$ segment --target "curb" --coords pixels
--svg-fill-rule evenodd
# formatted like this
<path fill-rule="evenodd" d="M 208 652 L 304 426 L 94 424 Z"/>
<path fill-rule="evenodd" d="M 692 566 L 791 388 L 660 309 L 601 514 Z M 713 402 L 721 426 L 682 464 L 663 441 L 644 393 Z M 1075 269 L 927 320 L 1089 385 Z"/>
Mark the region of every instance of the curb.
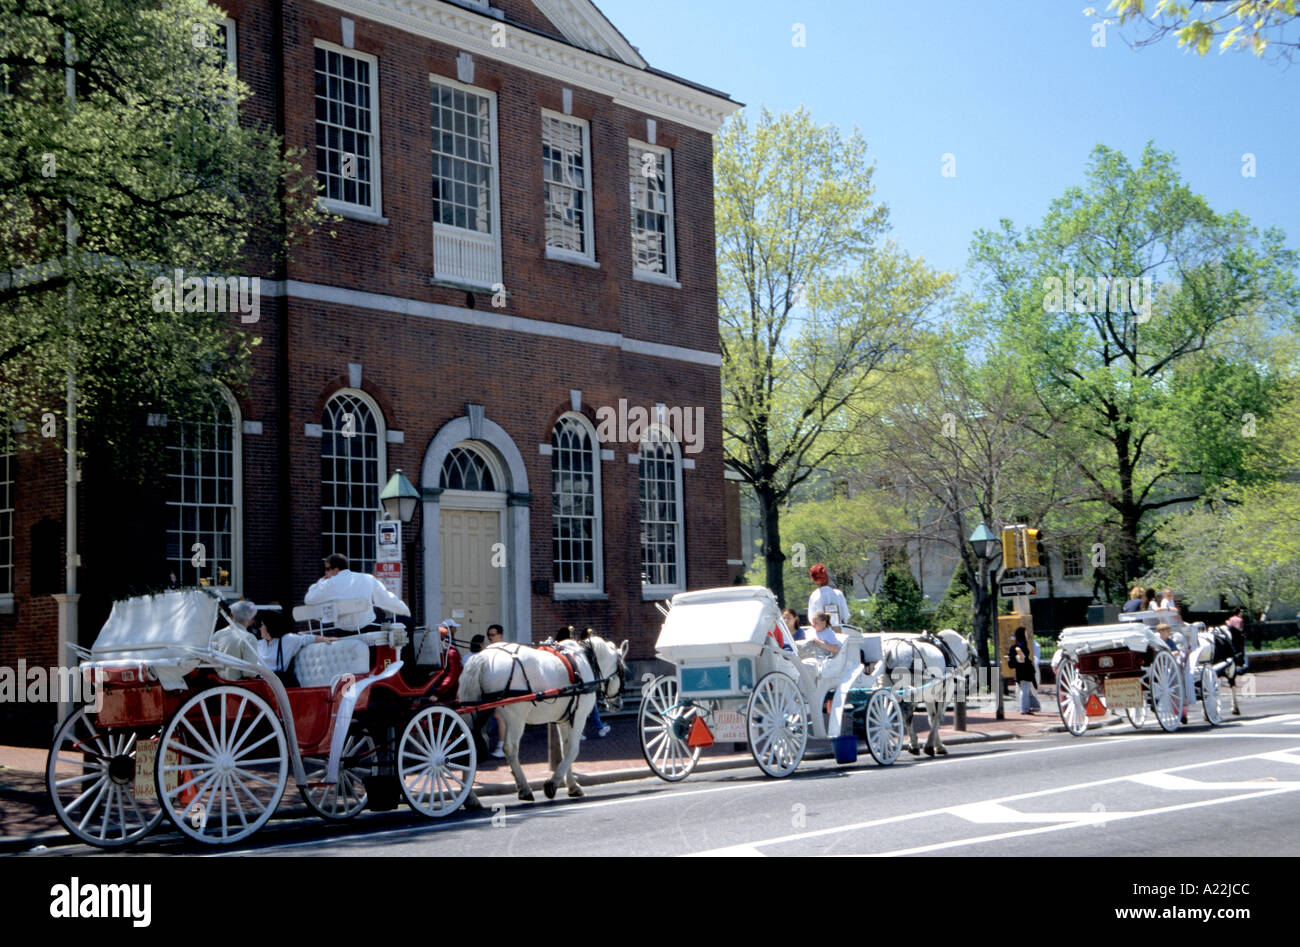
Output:
<path fill-rule="evenodd" d="M 1126 719 L 1118 717 L 1114 717 L 1109 720 L 1088 721 L 1087 730 L 1118 727 L 1117 726 L 1127 725 L 1128 721 Z M 1063 724 L 1060 724 L 1043 729 L 1041 733 L 1062 733 L 1069 732 Z"/>
<path fill-rule="evenodd" d="M 81 843 L 70 834 L 59 829 L 30 836 L 0 837 L 0 855 L 27 852 L 38 846 L 50 848 Z M 583 787 L 647 779 L 658 781 L 645 765 L 637 767 L 595 772 L 581 777 Z M 952 746 L 1017 739 L 1019 735 L 1009 731 L 971 731 L 953 734 L 944 740 L 945 744 Z M 692 773 L 707 773 L 753 767 L 752 755 L 735 756 L 699 761 Z M 475 788 L 475 795 L 480 798 L 515 795 L 516 789 L 513 783 L 492 783 Z M 817 761 L 834 759 L 831 750 L 819 750 L 805 754 L 804 760 Z M 301 808 L 302 815 L 295 818 L 286 813 L 286 819 L 277 817 L 276 821 L 294 821 L 313 818 L 305 808 Z M 537 793 L 541 793 L 545 779 L 529 780 L 529 786 Z"/>

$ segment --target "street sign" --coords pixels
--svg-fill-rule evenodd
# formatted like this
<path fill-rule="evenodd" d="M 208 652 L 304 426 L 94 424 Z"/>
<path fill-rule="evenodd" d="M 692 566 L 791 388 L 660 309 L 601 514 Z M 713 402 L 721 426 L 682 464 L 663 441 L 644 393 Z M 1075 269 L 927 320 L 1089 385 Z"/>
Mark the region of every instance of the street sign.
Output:
<path fill-rule="evenodd" d="M 395 597 L 401 598 L 402 592 L 402 562 L 375 562 L 375 576 Z"/>
<path fill-rule="evenodd" d="M 402 539 L 401 521 L 380 521 L 377 526 L 377 562 L 401 562 Z"/>
<path fill-rule="evenodd" d="M 1016 583 L 1003 583 L 999 585 L 1000 595 L 1005 597 L 1018 596 L 1022 595 L 1027 596 L 1036 594 L 1036 587 L 1033 583 L 1027 582 L 1020 582 Z"/>

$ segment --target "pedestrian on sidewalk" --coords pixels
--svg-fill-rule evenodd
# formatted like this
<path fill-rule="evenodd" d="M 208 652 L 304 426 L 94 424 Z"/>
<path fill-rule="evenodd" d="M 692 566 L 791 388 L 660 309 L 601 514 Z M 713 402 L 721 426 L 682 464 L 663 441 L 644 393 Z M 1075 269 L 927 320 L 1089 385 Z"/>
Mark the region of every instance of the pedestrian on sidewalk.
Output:
<path fill-rule="evenodd" d="M 592 708 L 587 721 L 593 724 L 597 737 L 603 738 L 608 736 L 612 729 L 610 725 L 603 722 L 599 713 L 599 705 L 602 697 L 598 691 L 596 704 Z M 584 643 L 588 642 L 594 630 L 588 627 L 576 633 L 576 640 Z M 592 667 L 593 673 L 599 675 L 599 669 Z M 580 739 L 586 740 L 585 732 Z"/>
<path fill-rule="evenodd" d="M 500 713 L 499 709 L 493 709 L 492 716 L 485 728 L 485 737 L 490 746 L 494 743 L 494 747 L 491 751 L 490 756 L 497 759 L 502 759 L 506 757 L 502 743 L 505 730 L 505 722 Z M 488 647 L 504 642 L 504 630 L 502 625 L 494 623 L 488 626 L 486 631 Z"/>
<path fill-rule="evenodd" d="M 1019 692 L 1019 709 L 1022 714 L 1031 715 L 1040 710 L 1041 706 L 1034 691 L 1036 676 L 1036 663 L 1034 659 L 1034 651 L 1027 642 L 1026 629 L 1022 626 L 1015 629 L 1013 641 L 1009 651 L 1009 662 L 1014 672 Z"/>

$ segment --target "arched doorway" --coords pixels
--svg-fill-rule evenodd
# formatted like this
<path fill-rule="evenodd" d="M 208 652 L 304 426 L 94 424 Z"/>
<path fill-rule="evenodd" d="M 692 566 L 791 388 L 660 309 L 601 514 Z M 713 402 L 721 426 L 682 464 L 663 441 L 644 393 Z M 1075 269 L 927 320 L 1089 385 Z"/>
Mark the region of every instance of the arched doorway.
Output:
<path fill-rule="evenodd" d="M 505 627 L 507 640 L 531 641 L 528 483 L 521 453 L 503 428 L 484 417 L 480 406 L 469 405 L 467 415 L 453 420 L 437 432 L 427 449 L 421 471 L 424 613 L 429 626 L 450 616 L 463 625 L 456 637 L 466 641 L 474 634 L 485 634 L 487 625 L 497 621 Z"/>

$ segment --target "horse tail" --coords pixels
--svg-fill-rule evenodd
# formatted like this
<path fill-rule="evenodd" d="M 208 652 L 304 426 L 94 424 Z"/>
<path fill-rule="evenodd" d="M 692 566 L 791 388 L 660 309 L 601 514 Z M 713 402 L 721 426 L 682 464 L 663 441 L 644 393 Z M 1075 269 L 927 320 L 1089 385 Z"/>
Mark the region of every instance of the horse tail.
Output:
<path fill-rule="evenodd" d="M 459 681 L 457 695 L 459 700 L 465 702 L 477 700 L 482 694 L 482 674 L 487 661 L 482 653 L 473 656 L 464 666 Z"/>

